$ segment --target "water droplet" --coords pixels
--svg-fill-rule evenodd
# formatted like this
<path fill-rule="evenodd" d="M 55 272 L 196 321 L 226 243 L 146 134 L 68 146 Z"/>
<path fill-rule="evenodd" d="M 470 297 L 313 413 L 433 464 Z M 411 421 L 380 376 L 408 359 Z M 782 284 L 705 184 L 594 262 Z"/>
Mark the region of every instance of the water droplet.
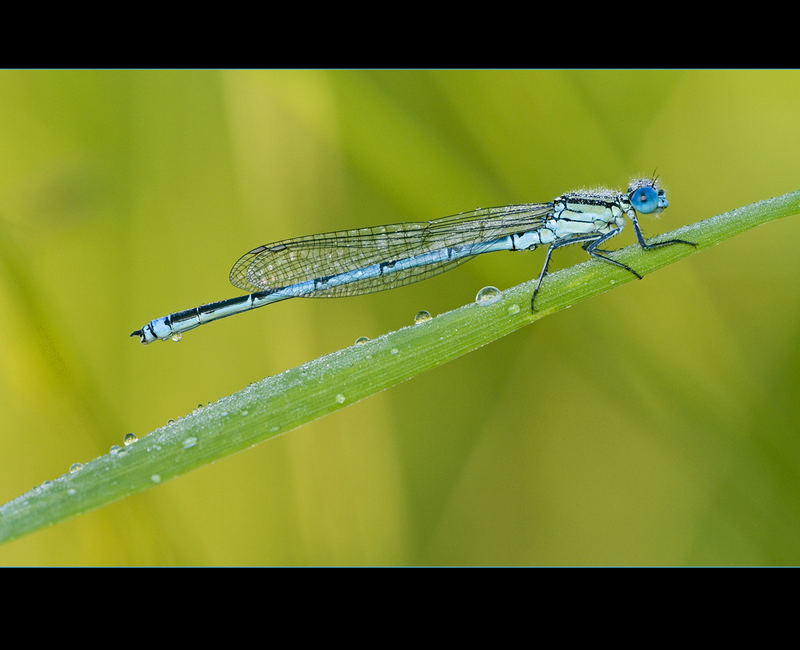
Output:
<path fill-rule="evenodd" d="M 399 350 L 396 348 L 392 348 L 391 350 L 391 354 L 396 355 L 394 354 L 398 354 Z"/>
<path fill-rule="evenodd" d="M 611 285 L 614 285 L 615 284 L 615 280 L 613 279 L 611 279 L 610 282 Z"/>
<path fill-rule="evenodd" d="M 158 474 L 153 474 L 151 477 L 151 481 L 154 483 L 160 483 L 161 479 L 160 475 Z"/>
<path fill-rule="evenodd" d="M 340 404 L 344 403 L 346 398 L 345 397 L 344 395 L 340 393 L 341 394 L 337 394 L 335 400 Z"/>
<path fill-rule="evenodd" d="M 432 318 L 431 314 L 425 310 L 421 310 L 415 315 L 414 320 L 414 324 L 417 325 L 431 320 Z"/>
<path fill-rule="evenodd" d="M 475 302 L 481 305 L 488 305 L 498 301 L 501 296 L 501 292 L 496 287 L 488 286 L 481 289 L 476 295 Z"/>
<path fill-rule="evenodd" d="M 173 424 L 175 421 L 175 419 L 169 418 L 167 424 L 170 425 L 168 424 Z"/>
<path fill-rule="evenodd" d="M 182 448 L 187 449 L 191 448 L 197 444 L 197 437 L 192 436 L 187 438 L 182 442 Z"/>
<path fill-rule="evenodd" d="M 171 335 L 170 339 L 174 342 L 179 342 L 182 338 L 182 333 L 178 332 Z"/>
<path fill-rule="evenodd" d="M 110 447 L 109 452 L 112 455 L 117 455 L 122 448 L 120 445 L 115 444 Z"/>
<path fill-rule="evenodd" d="M 138 438 L 134 433 L 130 432 L 126 433 L 123 439 L 123 445 L 128 446 L 134 443 L 138 440 Z"/>
<path fill-rule="evenodd" d="M 360 336 L 362 337 L 357 338 L 354 344 L 354 345 L 358 346 L 362 346 L 363 345 L 370 340 L 369 339 L 369 338 L 365 336 Z"/>
<path fill-rule="evenodd" d="M 520 307 L 518 304 L 514 303 L 508 307 L 507 312 L 512 315 L 520 312 Z"/>
<path fill-rule="evenodd" d="M 245 416 L 248 415 L 249 411 L 247 410 L 243 410 L 242 412 L 241 410 L 241 415 Z"/>
<path fill-rule="evenodd" d="M 68 494 L 68 495 L 72 496 L 76 494 L 77 492 L 77 490 L 73 488 L 69 488 L 67 492 Z"/>
<path fill-rule="evenodd" d="M 69 470 L 70 473 L 74 473 L 82 469 L 84 466 L 81 462 L 77 462 L 70 465 Z"/>

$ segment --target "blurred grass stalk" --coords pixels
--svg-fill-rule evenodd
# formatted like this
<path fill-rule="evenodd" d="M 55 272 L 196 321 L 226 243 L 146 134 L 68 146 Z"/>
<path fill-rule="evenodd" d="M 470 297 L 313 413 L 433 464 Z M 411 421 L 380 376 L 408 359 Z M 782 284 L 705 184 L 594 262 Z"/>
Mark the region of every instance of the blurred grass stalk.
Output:
<path fill-rule="evenodd" d="M 612 265 L 593 260 L 548 275 L 537 298 L 537 311 L 531 314 L 530 301 L 535 279 L 504 291 L 496 301 L 470 304 L 432 319 L 335 352 L 255 383 L 243 390 L 208 405 L 139 439 L 35 488 L 0 507 L 0 542 L 12 539 L 143 490 L 307 423 L 476 349 L 537 320 L 633 279 L 631 274 Z M 675 245 L 649 251 L 632 244 L 614 256 L 644 275 L 763 223 L 800 212 L 800 190 L 782 196 L 755 203 L 656 237 L 649 241 L 678 238 L 696 242 L 698 247 Z"/>

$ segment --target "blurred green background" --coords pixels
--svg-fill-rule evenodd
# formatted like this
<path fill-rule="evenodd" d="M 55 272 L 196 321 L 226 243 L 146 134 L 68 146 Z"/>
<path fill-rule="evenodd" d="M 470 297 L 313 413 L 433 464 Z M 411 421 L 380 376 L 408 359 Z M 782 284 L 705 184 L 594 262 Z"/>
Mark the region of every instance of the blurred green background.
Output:
<path fill-rule="evenodd" d="M 420 308 L 437 314 L 470 301 L 485 284 L 507 289 L 537 274 L 544 253 L 487 255 L 450 273 L 397 291 L 347 299 L 288 301 L 192 331 L 179 343 L 140 344 L 127 335 L 153 317 L 241 293 L 227 283 L 227 272 L 239 255 L 261 243 L 320 231 L 438 217 L 482 206 L 549 200 L 560 192 L 584 186 L 624 187 L 632 176 L 658 173 L 668 191 L 671 208 L 641 225 L 650 236 L 748 203 L 800 188 L 800 71 L 137 71 L 0 71 L 0 503 L 105 452 L 129 431 L 141 436 L 205 403 L 322 354 L 409 324 Z M 767 225 L 530 326 L 488 347 L 285 435 L 123 501 L 0 546 L 1 565 L 395 565 L 800 564 L 800 312 L 798 298 L 800 219 L 799 215 Z M 567 249 L 554 256 L 554 269 L 586 259 L 585 252 Z M 630 228 L 611 247 L 634 242 Z"/>

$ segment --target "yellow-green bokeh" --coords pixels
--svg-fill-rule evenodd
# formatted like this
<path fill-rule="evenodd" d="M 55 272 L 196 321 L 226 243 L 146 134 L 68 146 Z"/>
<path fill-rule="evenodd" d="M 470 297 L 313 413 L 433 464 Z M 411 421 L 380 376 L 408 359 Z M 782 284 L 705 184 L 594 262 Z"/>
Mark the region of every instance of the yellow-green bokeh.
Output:
<path fill-rule="evenodd" d="M 543 253 L 487 255 L 451 273 L 391 292 L 347 299 L 289 301 L 195 330 L 176 343 L 142 346 L 127 335 L 151 318 L 239 293 L 226 282 L 230 265 L 246 250 L 269 241 L 326 230 L 434 218 L 481 206 L 548 200 L 563 190 L 599 185 L 623 187 L 632 176 L 658 173 L 669 193 L 670 209 L 642 225 L 652 235 L 751 202 L 800 188 L 800 71 L 235 71 L 0 71 L 0 503 L 105 452 L 129 431 L 140 436 L 206 402 L 330 351 L 408 324 L 421 308 L 437 314 L 472 300 L 482 285 L 506 288 L 533 276 Z M 437 564 L 800 564 L 800 341 L 798 215 L 763 227 L 529 327 L 481 350 L 307 426 L 124 501 L 0 546 L 0 565 Z M 581 249 L 559 251 L 555 269 L 586 258 Z"/>

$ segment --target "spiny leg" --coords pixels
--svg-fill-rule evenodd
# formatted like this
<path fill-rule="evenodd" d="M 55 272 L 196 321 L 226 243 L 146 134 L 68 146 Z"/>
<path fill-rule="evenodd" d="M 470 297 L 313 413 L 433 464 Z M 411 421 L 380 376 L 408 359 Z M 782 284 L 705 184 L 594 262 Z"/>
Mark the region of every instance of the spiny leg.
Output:
<path fill-rule="evenodd" d="M 599 238 L 582 245 L 584 249 L 593 256 L 613 264 L 626 270 L 634 275 L 641 280 L 642 276 L 635 270 L 623 263 L 602 254 L 614 252 L 597 248 L 601 243 L 612 237 L 620 232 L 623 228 L 617 228 Z M 640 247 L 646 250 L 657 248 L 668 245 L 680 243 L 695 246 L 698 244 L 689 241 L 677 239 L 670 240 L 649 244 L 645 241 L 637 220 L 634 213 L 631 217 Z"/>
<path fill-rule="evenodd" d="M 631 220 L 640 247 L 646 250 L 679 243 L 689 245 L 696 247 L 696 243 L 680 239 L 675 239 L 652 243 L 647 243 L 642 232 L 636 216 L 636 212 L 632 211 L 626 214 Z"/>
<path fill-rule="evenodd" d="M 627 265 L 603 254 L 613 252 L 608 250 L 598 249 L 598 246 L 605 241 L 618 234 L 623 228 L 617 228 L 598 238 L 583 245 L 584 250 L 591 255 L 597 258 L 613 264 L 628 271 L 641 280 L 642 276 L 636 271 Z"/>
<path fill-rule="evenodd" d="M 553 251 L 558 248 L 580 242 L 586 242 L 590 244 L 598 240 L 602 241 L 608 238 L 601 235 L 595 234 L 590 234 L 554 242 L 549 246 L 543 266 L 538 278 L 531 300 L 531 311 L 534 311 L 534 303 L 544 277 L 547 275 L 548 268 Z"/>
<path fill-rule="evenodd" d="M 592 234 L 554 242 L 548 249 L 544 264 L 538 277 L 531 301 L 531 311 L 534 311 L 534 303 L 544 277 L 546 276 L 552 253 L 556 248 L 581 242 L 585 242 L 582 247 L 592 256 L 615 265 L 629 272 L 638 278 L 643 279 L 639 273 L 627 265 L 604 254 L 614 252 L 601 249 L 598 246 L 621 232 L 622 228 L 620 227 L 602 235 Z M 686 240 L 676 239 L 648 244 L 645 240 L 637 219 L 635 213 L 627 215 L 631 218 L 639 245 L 646 250 L 678 243 L 697 246 L 697 244 Z"/>
<path fill-rule="evenodd" d="M 547 274 L 547 270 L 553 250 L 558 247 L 556 244 L 552 244 L 548 249 L 544 263 L 540 273 L 537 279 L 537 282 L 531 298 L 531 311 L 534 311 L 534 302 L 540 288 L 543 278 Z"/>

